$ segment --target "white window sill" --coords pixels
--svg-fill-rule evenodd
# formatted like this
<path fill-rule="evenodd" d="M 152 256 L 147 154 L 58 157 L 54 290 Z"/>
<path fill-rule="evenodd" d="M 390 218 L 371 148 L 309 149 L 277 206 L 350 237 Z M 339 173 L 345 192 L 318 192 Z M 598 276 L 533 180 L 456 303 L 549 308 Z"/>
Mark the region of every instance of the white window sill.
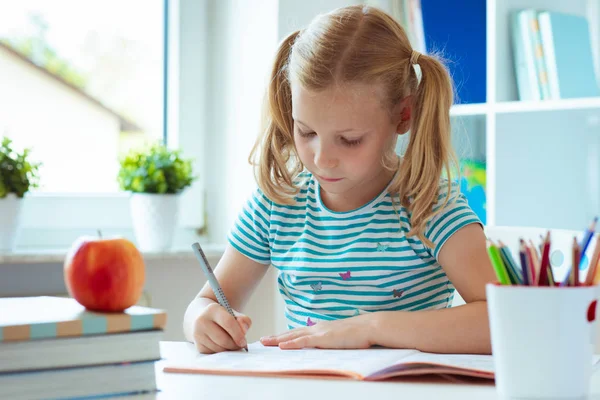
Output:
<path fill-rule="evenodd" d="M 64 248 L 52 249 L 35 249 L 17 249 L 12 252 L 0 252 L 0 265 L 5 264 L 15 264 L 64 263 L 68 249 Z M 142 252 L 145 261 L 163 261 L 195 259 L 195 255 L 190 248 L 174 248 L 169 250 L 157 252 Z M 217 259 L 221 257 L 226 246 L 219 244 L 204 244 L 202 247 L 208 259 Z"/>

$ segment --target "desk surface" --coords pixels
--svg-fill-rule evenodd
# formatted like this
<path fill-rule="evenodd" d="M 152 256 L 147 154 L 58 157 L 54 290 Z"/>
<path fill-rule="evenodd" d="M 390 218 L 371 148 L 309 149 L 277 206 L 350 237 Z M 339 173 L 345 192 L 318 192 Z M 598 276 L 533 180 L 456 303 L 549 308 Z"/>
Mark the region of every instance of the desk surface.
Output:
<path fill-rule="evenodd" d="M 361 400 L 390 398 L 390 396 L 406 399 L 483 400 L 492 399 L 497 400 L 497 394 L 493 383 L 485 381 L 466 383 L 455 383 L 436 377 L 426 377 L 404 378 L 398 380 L 383 382 L 368 382 L 341 380 L 319 380 L 295 378 L 268 378 L 169 373 L 161 372 L 164 365 L 170 360 L 184 360 L 195 356 L 196 352 L 192 344 L 183 342 L 161 342 L 161 353 L 164 359 L 156 363 L 158 393 L 150 395 L 127 397 L 132 400 L 167 399 L 215 399 L 311 400 L 325 398 L 336 400 Z M 588 400 L 600 400 L 600 374 L 596 374 L 592 381 L 591 394 Z"/>

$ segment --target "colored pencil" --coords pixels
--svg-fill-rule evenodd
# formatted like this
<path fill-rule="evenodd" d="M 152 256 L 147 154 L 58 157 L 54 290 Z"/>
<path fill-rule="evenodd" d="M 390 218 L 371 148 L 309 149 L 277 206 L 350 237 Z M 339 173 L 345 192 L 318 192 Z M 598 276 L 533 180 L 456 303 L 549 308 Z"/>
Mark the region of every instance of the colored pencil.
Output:
<path fill-rule="evenodd" d="M 595 279 L 597 273 L 598 267 L 598 263 L 600 259 L 600 239 L 596 238 L 594 251 L 589 265 L 587 274 L 585 284 L 589 286 L 589 285 L 596 284 Z"/>
<path fill-rule="evenodd" d="M 548 269 L 550 268 L 549 261 L 550 237 L 550 232 L 549 230 L 546 236 L 543 241 L 543 249 L 540 264 L 539 286 L 549 286 L 550 284 Z"/>
<path fill-rule="evenodd" d="M 502 241 L 498 241 L 499 246 L 500 254 L 505 265 L 506 269 L 513 284 L 520 285 L 523 281 L 520 272 L 513 259 L 509 249 Z"/>
<path fill-rule="evenodd" d="M 489 241 L 487 249 L 493 267 L 495 271 L 497 277 L 499 281 L 502 285 L 510 285 L 510 280 L 507 273 L 505 266 L 503 264 L 501 256 L 499 251 L 497 247 L 493 242 Z"/>
<path fill-rule="evenodd" d="M 519 255 L 521 266 L 523 276 L 523 280 L 525 285 L 533 285 L 533 282 L 530 277 L 529 268 L 527 261 L 527 259 L 524 241 L 522 239 L 520 240 Z"/>
<path fill-rule="evenodd" d="M 572 253 L 572 267 L 570 273 L 570 277 L 569 282 L 571 286 L 578 286 L 579 282 L 579 266 L 581 255 L 579 242 L 578 244 L 577 240 L 575 236 L 573 240 Z"/>
<path fill-rule="evenodd" d="M 525 244 L 525 253 L 527 256 L 527 262 L 532 275 L 536 276 L 536 280 L 534 278 L 535 286 L 545 286 L 549 284 L 544 274 L 542 274 L 542 271 L 538 271 L 533 261 L 533 249 Z"/>
<path fill-rule="evenodd" d="M 540 257 L 537 250 L 535 246 L 531 240 L 529 240 L 529 243 L 528 247 L 529 247 L 532 260 L 532 264 L 536 274 L 538 285 L 546 285 L 539 282 L 542 276 L 541 272 L 541 268 Z"/>
<path fill-rule="evenodd" d="M 584 235 L 580 248 L 580 250 L 581 258 L 580 263 L 583 258 L 586 252 L 590 242 L 594 234 L 596 227 L 597 222 L 599 217 L 595 217 L 590 224 Z"/>

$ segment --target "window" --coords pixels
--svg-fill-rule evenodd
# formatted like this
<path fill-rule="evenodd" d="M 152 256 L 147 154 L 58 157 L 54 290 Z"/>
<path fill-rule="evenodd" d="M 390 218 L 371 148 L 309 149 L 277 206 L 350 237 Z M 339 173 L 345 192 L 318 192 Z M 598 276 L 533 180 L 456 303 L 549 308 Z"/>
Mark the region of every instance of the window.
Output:
<path fill-rule="evenodd" d="M 175 236 L 174 248 L 189 248 L 189 243 L 199 239 L 197 232 L 204 224 L 203 139 L 196 133 L 204 131 L 203 101 L 205 50 L 199 45 L 205 38 L 204 27 L 197 22 L 204 19 L 206 3 L 193 0 L 57 0 L 24 0 L 0 5 L 0 136 L 6 134 L 13 139 L 17 148 L 32 147 L 32 160 L 44 162 L 41 172 L 41 188 L 26 195 L 17 243 L 17 252 L 44 251 L 52 248 L 63 252 L 80 235 L 95 235 L 99 229 L 104 236 L 118 235 L 134 240 L 127 193 L 119 191 L 116 181 L 119 154 L 145 141 L 162 139 L 182 149 L 184 155 L 195 159 L 194 170 L 201 178 L 184 192 L 181 200 L 180 223 Z M 186 51 L 179 51 L 180 41 L 185 44 Z M 20 76 L 8 79 L 9 72 Z M 180 2 L 188 8 L 180 12 Z"/>
<path fill-rule="evenodd" d="M 41 161 L 39 193 L 117 193 L 118 156 L 132 147 L 147 141 L 164 139 L 164 74 L 165 0 L 99 0 L 82 2 L 77 0 L 23 0 L 18 2 L 4 2 L 0 10 L 0 134 L 12 138 L 16 148 L 30 147 L 32 159 Z"/>

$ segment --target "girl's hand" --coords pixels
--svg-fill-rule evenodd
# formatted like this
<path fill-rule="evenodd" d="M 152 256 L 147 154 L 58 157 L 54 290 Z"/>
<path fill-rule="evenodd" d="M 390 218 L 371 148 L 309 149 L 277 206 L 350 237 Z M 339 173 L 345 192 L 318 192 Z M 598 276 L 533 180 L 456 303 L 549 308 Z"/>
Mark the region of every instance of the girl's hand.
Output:
<path fill-rule="evenodd" d="M 206 306 L 202 312 L 195 321 L 193 335 L 194 343 L 199 352 L 205 354 L 209 354 L 221 352 L 229 350 L 239 350 L 247 345 L 245 335 L 252 323 L 251 319 L 243 314 L 235 312 L 237 319 L 230 315 L 225 308 L 216 303 L 213 303 Z"/>
<path fill-rule="evenodd" d="M 371 347 L 373 344 L 371 339 L 373 330 L 373 320 L 369 314 L 359 316 L 340 320 L 319 322 L 312 326 L 304 328 L 297 328 L 278 335 L 260 338 L 261 343 L 266 346 L 278 346 L 282 349 L 295 349 L 310 348 L 333 349 L 365 349 Z"/>

